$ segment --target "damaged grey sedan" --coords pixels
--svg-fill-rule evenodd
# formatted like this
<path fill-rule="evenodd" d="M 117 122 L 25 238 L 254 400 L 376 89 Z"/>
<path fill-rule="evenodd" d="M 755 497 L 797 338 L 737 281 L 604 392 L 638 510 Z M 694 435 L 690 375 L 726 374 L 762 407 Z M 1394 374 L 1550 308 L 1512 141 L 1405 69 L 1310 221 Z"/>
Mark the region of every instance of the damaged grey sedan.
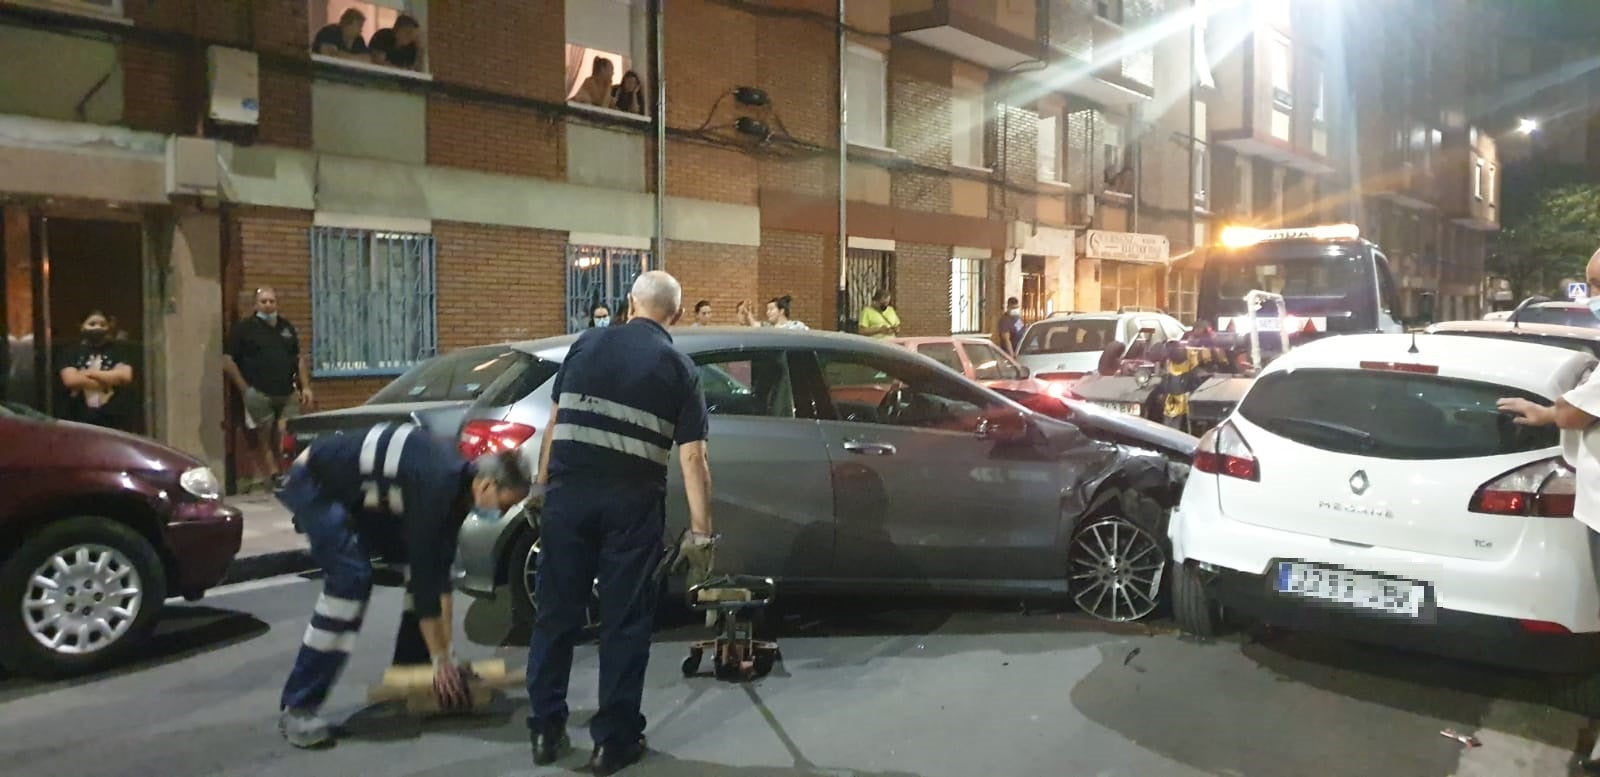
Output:
<path fill-rule="evenodd" d="M 1068 596 L 1088 614 L 1110 621 L 1142 620 L 1160 607 L 1168 548 L 1166 517 L 1181 493 L 1197 440 L 1164 426 L 1068 401 L 1066 411 L 1040 414 L 921 355 L 861 336 L 813 331 L 697 327 L 672 329 L 676 345 L 696 363 L 709 411 L 714 523 L 722 538 L 717 557 L 718 572 L 772 576 L 785 592 L 916 593 Z M 487 388 L 466 415 L 460 447 L 469 455 L 518 446 L 536 447 L 549 422 L 550 384 L 575 335 L 514 344 L 526 357 Z M 510 596 L 518 621 L 532 618 L 539 542 L 535 515 L 517 508 L 495 522 L 470 519 L 463 525 L 454 577 L 458 589 L 478 597 Z M 687 509 L 674 455 L 667 500 L 669 538 L 687 525 Z"/>

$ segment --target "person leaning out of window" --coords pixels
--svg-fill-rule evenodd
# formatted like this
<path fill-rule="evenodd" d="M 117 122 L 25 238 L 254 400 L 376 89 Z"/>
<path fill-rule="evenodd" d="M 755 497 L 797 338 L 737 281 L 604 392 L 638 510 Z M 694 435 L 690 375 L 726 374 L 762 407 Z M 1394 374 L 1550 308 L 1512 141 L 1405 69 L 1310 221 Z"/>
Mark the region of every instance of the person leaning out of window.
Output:
<path fill-rule="evenodd" d="M 362 12 L 354 8 L 350 8 L 343 13 L 338 24 L 329 24 L 319 30 L 312 41 L 312 52 L 319 55 L 369 62 L 373 60 L 371 52 L 362 34 L 366 19 Z"/>
<path fill-rule="evenodd" d="M 593 60 L 591 74 L 580 87 L 578 91 L 571 99 L 575 102 L 609 108 L 613 107 L 612 92 L 614 73 L 614 66 L 610 60 L 602 57 L 598 57 Z"/>
<path fill-rule="evenodd" d="M 408 14 L 402 14 L 397 18 L 393 27 L 380 30 L 374 34 L 368 45 L 371 52 L 372 60 L 375 64 L 415 70 L 420 69 L 423 45 L 420 26 L 416 19 Z"/>
<path fill-rule="evenodd" d="M 638 74 L 631 70 L 624 74 L 619 84 L 612 88 L 612 94 L 611 107 L 624 112 L 640 115 L 648 115 L 642 81 Z"/>
<path fill-rule="evenodd" d="M 117 411 L 124 403 L 112 403 L 114 395 L 134 381 L 133 366 L 118 355 L 113 343 L 110 321 L 102 311 L 94 310 L 81 323 L 81 342 L 66 353 L 59 377 L 69 396 L 67 411 L 68 420 L 128 431 L 126 414 Z"/>

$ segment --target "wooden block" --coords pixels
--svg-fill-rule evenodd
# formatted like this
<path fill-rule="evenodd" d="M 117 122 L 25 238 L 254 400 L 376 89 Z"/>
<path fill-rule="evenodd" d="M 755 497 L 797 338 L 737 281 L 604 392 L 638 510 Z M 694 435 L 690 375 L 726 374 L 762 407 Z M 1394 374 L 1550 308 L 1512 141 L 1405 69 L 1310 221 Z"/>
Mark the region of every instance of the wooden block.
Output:
<path fill-rule="evenodd" d="M 368 689 L 369 702 L 406 701 L 408 710 L 420 712 L 437 711 L 437 704 L 433 696 L 433 671 L 430 665 L 393 666 L 385 671 L 383 682 Z M 503 659 L 485 659 L 470 663 L 470 667 L 475 676 L 467 683 L 473 691 L 475 708 L 488 700 L 491 690 L 524 684 L 526 673 L 524 669 L 509 671 Z"/>
<path fill-rule="evenodd" d="M 697 600 L 701 602 L 735 602 L 750 601 L 754 598 L 750 589 L 734 588 L 713 588 L 711 589 L 703 589 L 697 592 Z"/>

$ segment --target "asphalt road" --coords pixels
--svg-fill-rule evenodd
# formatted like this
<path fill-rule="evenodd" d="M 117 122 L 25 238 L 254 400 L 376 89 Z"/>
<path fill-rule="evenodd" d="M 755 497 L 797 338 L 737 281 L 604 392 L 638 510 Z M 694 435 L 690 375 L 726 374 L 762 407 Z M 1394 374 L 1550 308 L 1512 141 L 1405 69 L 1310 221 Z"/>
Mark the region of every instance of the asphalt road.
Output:
<path fill-rule="evenodd" d="M 986 774 L 1115 777 L 1259 776 L 1564 775 L 1592 737 L 1588 720 L 1542 706 L 1536 684 L 1458 665 L 1297 635 L 1242 636 L 1205 643 L 1183 640 L 1161 626 L 1110 628 L 1079 615 L 966 602 L 917 601 L 887 609 L 805 600 L 772 616 L 786 658 L 773 675 L 746 687 L 678 674 L 685 644 L 702 630 L 681 622 L 663 629 L 653 654 L 646 695 L 651 755 L 625 774 L 718 777 L 825 775 L 963 777 Z M 0 677 L 0 773 L 70 777 L 316 775 L 397 777 L 562 774 L 580 769 L 588 751 L 585 723 L 595 706 L 596 657 L 592 645 L 580 648 L 571 698 L 576 752 L 554 767 L 532 768 L 523 720 L 526 699 L 519 689 L 482 717 L 422 722 L 365 703 L 365 689 L 382 675 L 400 605 L 396 589 L 379 589 L 356 655 L 325 712 L 347 732 L 336 748 L 313 752 L 293 750 L 275 732 L 275 705 L 319 584 L 289 577 L 224 589 L 198 605 L 174 605 L 151 655 L 121 671 L 64 684 Z M 473 637 L 493 643 L 503 636 L 501 612 L 463 601 L 458 606 Z M 521 663 L 525 648 L 468 645 L 460 651 L 470 659 L 498 655 Z M 1439 733 L 1446 727 L 1477 735 L 1483 746 L 1469 749 Z"/>

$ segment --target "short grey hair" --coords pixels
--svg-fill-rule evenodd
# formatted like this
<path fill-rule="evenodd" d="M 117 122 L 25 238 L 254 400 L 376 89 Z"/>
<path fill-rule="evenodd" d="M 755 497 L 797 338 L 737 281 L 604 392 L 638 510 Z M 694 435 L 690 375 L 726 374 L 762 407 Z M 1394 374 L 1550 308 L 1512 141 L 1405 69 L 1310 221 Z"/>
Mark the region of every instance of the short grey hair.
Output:
<path fill-rule="evenodd" d="M 531 490 L 533 474 L 527 458 L 519 448 L 483 455 L 474 461 L 474 478 L 490 479 L 499 488 L 514 490 Z"/>
<path fill-rule="evenodd" d="M 632 285 L 631 293 L 638 304 L 659 315 L 671 315 L 681 309 L 682 289 L 678 280 L 664 271 L 656 270 L 642 273 Z"/>

